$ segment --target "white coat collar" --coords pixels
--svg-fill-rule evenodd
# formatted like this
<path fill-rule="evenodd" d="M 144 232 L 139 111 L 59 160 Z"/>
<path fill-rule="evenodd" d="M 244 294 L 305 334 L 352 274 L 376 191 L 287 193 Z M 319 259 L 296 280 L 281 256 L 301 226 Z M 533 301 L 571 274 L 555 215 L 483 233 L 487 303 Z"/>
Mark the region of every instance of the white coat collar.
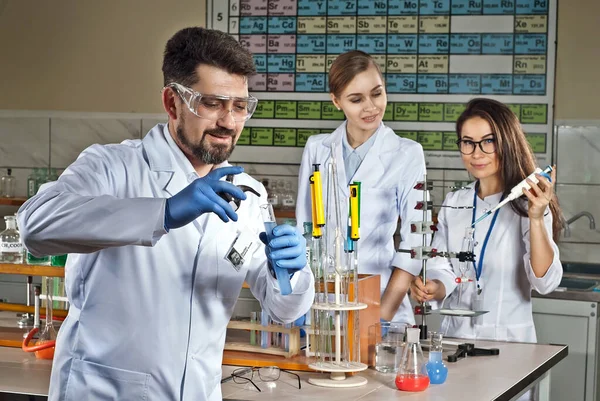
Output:
<path fill-rule="evenodd" d="M 386 127 L 382 122 L 379 127 L 375 141 L 356 172 L 352 180 L 355 181 L 362 181 L 366 180 L 368 176 L 382 176 L 385 170 L 385 166 L 381 160 L 381 155 L 384 148 L 384 144 L 389 135 L 396 135 L 389 127 Z M 345 196 L 349 196 L 349 189 L 345 181 L 346 174 L 343 159 L 342 140 L 344 135 L 346 135 L 346 120 L 331 134 L 322 142 L 324 146 L 331 148 L 333 143 L 335 143 L 337 168 L 338 172 L 338 177 L 344 177 L 344 179 L 338 180 L 338 186 L 343 192 Z"/>

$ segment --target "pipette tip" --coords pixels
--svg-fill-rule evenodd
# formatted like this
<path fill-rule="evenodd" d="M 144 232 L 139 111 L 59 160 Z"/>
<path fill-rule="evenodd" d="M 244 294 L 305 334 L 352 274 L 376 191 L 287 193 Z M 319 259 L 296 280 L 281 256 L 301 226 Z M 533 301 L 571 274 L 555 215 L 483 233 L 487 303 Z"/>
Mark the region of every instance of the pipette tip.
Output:
<path fill-rule="evenodd" d="M 479 222 L 488 216 L 493 212 L 491 210 L 485 213 L 476 220 L 471 224 L 471 227 L 473 227 Z"/>

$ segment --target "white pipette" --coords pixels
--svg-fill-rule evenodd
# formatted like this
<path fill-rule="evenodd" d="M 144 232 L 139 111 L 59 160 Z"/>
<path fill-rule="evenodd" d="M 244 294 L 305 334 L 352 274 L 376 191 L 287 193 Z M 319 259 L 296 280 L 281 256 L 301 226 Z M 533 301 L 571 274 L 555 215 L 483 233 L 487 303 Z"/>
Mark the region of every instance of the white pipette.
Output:
<path fill-rule="evenodd" d="M 479 222 L 509 202 L 518 198 L 523 195 L 523 188 L 528 190 L 532 187 L 527 183 L 527 178 L 537 184 L 539 181 L 536 176 L 536 173 L 546 177 L 549 180 L 551 180 L 550 174 L 553 170 L 552 166 L 548 166 L 543 170 L 538 167 L 532 174 L 515 186 L 507 197 L 495 207 L 485 213 L 480 217 L 472 223 L 471 227 L 475 226 Z"/>

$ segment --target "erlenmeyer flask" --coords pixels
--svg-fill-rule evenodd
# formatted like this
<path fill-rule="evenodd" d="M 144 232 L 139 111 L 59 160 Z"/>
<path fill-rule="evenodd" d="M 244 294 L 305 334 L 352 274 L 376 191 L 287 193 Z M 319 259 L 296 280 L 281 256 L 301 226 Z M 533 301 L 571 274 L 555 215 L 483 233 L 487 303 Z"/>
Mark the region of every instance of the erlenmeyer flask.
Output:
<path fill-rule="evenodd" d="M 430 332 L 429 336 L 431 340 L 431 347 L 429 353 L 429 360 L 427 363 L 426 367 L 431 384 L 441 384 L 446 381 L 448 373 L 448 368 L 444 363 L 442 353 L 443 350 L 442 345 L 442 340 L 443 336 L 442 333 L 436 332 Z"/>
<path fill-rule="evenodd" d="M 408 391 L 415 392 L 424 390 L 430 385 L 430 380 L 427 373 L 426 364 L 419 341 L 420 333 L 420 328 L 407 328 L 407 342 L 404 349 L 395 382 L 398 389 L 402 391 Z"/>
<path fill-rule="evenodd" d="M 57 334 L 53 324 L 53 311 L 52 306 L 53 302 L 52 298 L 53 282 L 53 277 L 46 277 L 47 298 L 46 299 L 46 323 L 44 328 L 39 336 L 36 346 L 51 342 L 54 344 Z M 54 346 L 36 351 L 35 354 L 38 359 L 53 359 L 54 353 Z"/>

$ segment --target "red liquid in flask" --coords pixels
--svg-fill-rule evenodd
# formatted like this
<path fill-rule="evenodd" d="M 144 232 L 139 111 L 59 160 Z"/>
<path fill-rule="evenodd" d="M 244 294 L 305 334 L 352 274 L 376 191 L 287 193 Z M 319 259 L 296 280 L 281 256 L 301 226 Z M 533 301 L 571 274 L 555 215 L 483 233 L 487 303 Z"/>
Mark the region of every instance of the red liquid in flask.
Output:
<path fill-rule="evenodd" d="M 420 374 L 418 375 L 414 375 L 398 374 L 395 380 L 396 385 L 399 390 L 404 391 L 414 392 L 423 391 L 429 386 L 430 380 L 428 376 Z"/>

